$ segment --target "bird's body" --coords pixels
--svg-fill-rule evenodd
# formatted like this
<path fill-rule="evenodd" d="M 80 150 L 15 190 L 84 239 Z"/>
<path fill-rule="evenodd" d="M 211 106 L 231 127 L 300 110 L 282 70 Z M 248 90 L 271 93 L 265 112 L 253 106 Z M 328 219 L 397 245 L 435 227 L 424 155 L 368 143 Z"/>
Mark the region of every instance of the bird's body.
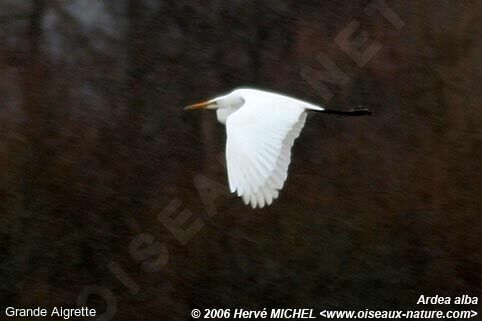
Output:
<path fill-rule="evenodd" d="M 216 109 L 218 121 L 226 126 L 227 137 L 226 152 L 227 171 L 230 191 L 241 197 L 245 204 L 249 204 L 254 208 L 269 205 L 277 198 L 287 178 L 288 167 L 291 159 L 291 148 L 298 137 L 305 123 L 308 110 L 324 112 L 324 108 L 297 99 L 271 92 L 254 89 L 237 89 L 227 95 L 202 103 L 187 107 L 187 109 Z M 349 112 L 327 112 L 353 114 L 361 110 Z"/>
<path fill-rule="evenodd" d="M 269 116 L 272 116 L 271 112 L 274 112 L 273 108 L 278 109 L 279 107 L 283 111 L 286 109 L 300 109 L 303 111 L 307 109 L 318 110 L 323 110 L 323 108 L 311 104 L 294 98 L 271 92 L 254 89 L 238 89 L 232 92 L 232 94 L 243 96 L 244 104 L 232 106 L 229 108 L 219 108 L 216 110 L 217 118 L 220 123 L 225 124 L 228 117 L 234 112 L 240 108 L 251 108 L 256 109 L 252 111 L 254 115 L 262 116 L 264 112 Z"/>

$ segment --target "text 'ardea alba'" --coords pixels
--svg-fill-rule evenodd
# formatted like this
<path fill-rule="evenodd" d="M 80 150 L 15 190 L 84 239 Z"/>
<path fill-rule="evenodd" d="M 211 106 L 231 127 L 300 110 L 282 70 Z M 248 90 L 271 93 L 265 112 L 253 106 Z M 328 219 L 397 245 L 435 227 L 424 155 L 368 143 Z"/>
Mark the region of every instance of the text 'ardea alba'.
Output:
<path fill-rule="evenodd" d="M 291 156 L 291 149 L 295 140 L 299 135 L 305 123 L 307 110 L 342 115 L 355 116 L 372 114 L 372 112 L 366 109 L 358 108 L 348 111 L 329 110 L 294 98 L 270 92 L 253 89 L 237 89 L 226 95 L 186 107 L 185 110 L 206 109 L 216 109 L 218 121 L 226 126 L 227 135 L 226 154 L 227 170 L 230 191 L 241 197 L 246 205 L 250 204 L 252 208 L 268 206 L 276 199 L 286 179 Z"/>

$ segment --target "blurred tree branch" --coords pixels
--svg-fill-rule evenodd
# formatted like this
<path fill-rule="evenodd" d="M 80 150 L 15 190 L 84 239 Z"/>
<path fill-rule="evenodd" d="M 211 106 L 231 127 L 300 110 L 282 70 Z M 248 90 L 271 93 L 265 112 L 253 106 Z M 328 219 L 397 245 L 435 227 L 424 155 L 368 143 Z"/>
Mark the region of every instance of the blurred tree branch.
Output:
<path fill-rule="evenodd" d="M 54 9 L 61 18 L 65 21 L 66 25 L 66 32 L 71 35 L 75 35 L 82 45 L 86 47 L 89 51 L 94 51 L 91 41 L 88 36 L 81 32 L 82 28 L 79 22 L 76 17 L 75 17 L 66 10 L 64 2 L 60 0 L 47 0 L 50 7 Z M 101 32 L 103 37 L 110 39 L 111 37 L 101 30 L 97 30 L 97 32 Z M 75 30 L 79 30 L 79 32 L 75 32 Z"/>
<path fill-rule="evenodd" d="M 15 20 L 22 20 L 27 19 L 31 16 L 30 15 L 29 13 L 19 13 L 17 14 L 13 14 L 2 16 L 0 16 L 0 24 L 6 23 L 10 23 Z"/>

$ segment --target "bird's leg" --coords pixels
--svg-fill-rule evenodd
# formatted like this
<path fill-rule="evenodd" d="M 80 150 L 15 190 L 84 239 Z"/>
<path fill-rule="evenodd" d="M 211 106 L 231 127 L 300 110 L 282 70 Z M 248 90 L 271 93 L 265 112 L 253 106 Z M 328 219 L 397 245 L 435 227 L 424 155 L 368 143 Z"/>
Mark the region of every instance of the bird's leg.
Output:
<path fill-rule="evenodd" d="M 344 111 L 325 109 L 320 112 L 330 114 L 342 115 L 347 116 L 355 116 L 372 115 L 373 111 L 370 110 L 361 106 L 358 106 L 349 111 Z"/>

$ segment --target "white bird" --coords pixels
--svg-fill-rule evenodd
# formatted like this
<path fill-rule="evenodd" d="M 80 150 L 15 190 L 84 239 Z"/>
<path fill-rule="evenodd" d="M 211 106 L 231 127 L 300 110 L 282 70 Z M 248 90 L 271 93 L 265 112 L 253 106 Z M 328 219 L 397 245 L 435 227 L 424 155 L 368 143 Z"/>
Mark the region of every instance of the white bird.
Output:
<path fill-rule="evenodd" d="M 185 110 L 206 109 L 216 109 L 218 121 L 226 126 L 227 135 L 226 154 L 227 171 L 230 191 L 241 197 L 246 205 L 250 204 L 252 208 L 261 207 L 271 204 L 278 196 L 287 178 L 288 168 L 291 158 L 291 149 L 295 140 L 299 135 L 305 123 L 308 110 L 333 114 L 356 116 L 371 114 L 369 110 L 361 108 L 356 108 L 350 111 L 344 111 L 328 110 L 310 103 L 279 94 L 255 89 L 237 89 L 226 95 L 203 102 L 185 107 Z"/>

